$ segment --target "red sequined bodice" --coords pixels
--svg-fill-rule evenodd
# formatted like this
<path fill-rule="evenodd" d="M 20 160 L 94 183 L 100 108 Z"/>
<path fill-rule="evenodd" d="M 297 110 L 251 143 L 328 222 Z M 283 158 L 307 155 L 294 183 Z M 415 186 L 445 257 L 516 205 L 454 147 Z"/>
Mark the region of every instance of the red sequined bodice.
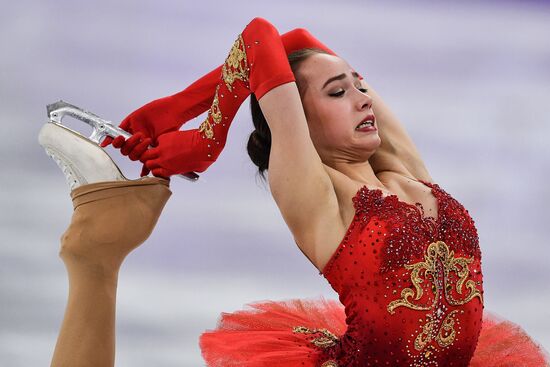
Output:
<path fill-rule="evenodd" d="M 476 346 L 482 323 L 483 297 L 481 259 L 477 233 L 473 220 L 465 208 L 436 184 L 423 182 L 430 187 L 438 203 L 438 218 L 424 217 L 420 206 L 403 202 L 394 195 L 384 197 L 381 191 L 362 187 L 353 198 L 355 216 L 344 238 L 322 272 L 336 292 L 345 308 L 348 328 L 336 345 L 326 349 L 327 358 L 324 366 L 468 366 Z"/>

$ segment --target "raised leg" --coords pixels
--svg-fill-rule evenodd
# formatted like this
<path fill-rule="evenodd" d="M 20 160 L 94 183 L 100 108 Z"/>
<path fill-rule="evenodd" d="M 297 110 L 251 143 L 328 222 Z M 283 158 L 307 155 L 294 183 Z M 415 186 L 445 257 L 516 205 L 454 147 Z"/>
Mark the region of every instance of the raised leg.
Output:
<path fill-rule="evenodd" d="M 148 238 L 154 227 L 166 202 L 171 194 L 167 180 L 148 177 L 131 181 L 124 178 L 114 163 L 101 148 L 73 132 L 53 124 L 47 124 L 40 133 L 39 141 L 56 161 L 66 175 L 70 187 L 74 210 L 70 225 L 61 238 L 60 256 L 66 267 L 69 279 L 69 297 L 51 364 L 56 367 L 110 367 L 114 365 L 116 296 L 118 273 L 125 257 Z"/>

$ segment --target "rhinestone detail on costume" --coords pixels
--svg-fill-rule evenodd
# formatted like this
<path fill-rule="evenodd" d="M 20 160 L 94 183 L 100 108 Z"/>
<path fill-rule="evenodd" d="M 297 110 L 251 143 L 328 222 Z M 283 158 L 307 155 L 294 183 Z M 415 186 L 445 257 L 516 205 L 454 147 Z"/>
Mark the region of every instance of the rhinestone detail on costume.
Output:
<path fill-rule="evenodd" d="M 353 198 L 355 215 L 344 237 L 322 272 L 336 292 L 345 308 L 348 328 L 344 335 L 339 336 L 339 343 L 330 357 L 340 365 L 351 366 L 443 366 L 466 367 L 472 357 L 481 328 L 483 301 L 481 254 L 475 225 L 465 208 L 436 184 L 423 182 L 432 192 L 438 203 L 438 218 L 425 217 L 420 205 L 403 202 L 396 196 L 383 196 L 382 191 L 362 187 Z"/>
<path fill-rule="evenodd" d="M 293 328 L 293 332 L 308 335 L 309 342 L 317 347 L 322 349 L 326 349 L 331 348 L 337 345 L 338 341 L 338 337 L 333 333 L 326 329 L 311 329 L 304 326 L 297 326 Z M 320 367 L 338 367 L 338 364 L 335 360 L 331 359 L 324 362 Z"/>
<path fill-rule="evenodd" d="M 298 333 L 320 335 L 311 339 L 310 342 L 316 346 L 322 348 L 327 348 L 332 347 L 336 345 L 339 338 L 331 332 L 325 329 L 310 329 L 306 327 L 302 326 L 294 327 L 293 332 Z"/>
<path fill-rule="evenodd" d="M 474 280 L 467 280 L 470 274 L 468 266 L 473 260 L 473 258 L 455 258 L 453 253 L 444 242 L 439 241 L 429 245 L 425 257 L 424 261 L 409 265 L 405 265 L 405 268 L 412 271 L 410 277 L 415 289 L 407 288 L 403 289 L 401 293 L 401 298 L 390 303 L 387 307 L 388 312 L 395 315 L 395 309 L 402 306 L 417 310 L 429 310 L 434 309 L 443 293 L 449 303 L 454 306 L 463 305 L 475 297 L 479 297 L 482 302 L 481 292 L 477 289 Z M 456 292 L 462 296 L 464 283 L 470 293 L 461 300 L 455 300 L 450 292 L 452 285 L 450 277 L 453 272 L 459 277 L 455 283 Z M 424 294 L 422 284 L 425 280 L 431 283 L 431 289 L 433 293 L 433 298 L 432 303 L 420 304 L 417 301 L 421 300 Z M 414 298 L 414 303 L 409 299 Z"/>
<path fill-rule="evenodd" d="M 449 307 L 463 305 L 476 297 L 483 303 L 481 292 L 476 286 L 476 282 L 469 279 L 470 273 L 468 266 L 474 258 L 467 258 L 455 257 L 453 252 L 442 240 L 429 245 L 423 261 L 408 265 L 405 265 L 405 269 L 410 270 L 410 278 L 414 288 L 404 288 L 401 292 L 401 297 L 387 304 L 387 310 L 391 315 L 395 314 L 397 308 L 404 307 L 419 311 L 433 311 L 426 315 L 426 319 L 414 341 L 414 347 L 415 351 L 422 351 L 434 341 L 438 344 L 419 356 L 417 363 L 421 360 L 429 358 L 433 353 L 438 352 L 438 347 L 445 348 L 453 343 L 457 334 L 455 327 L 459 322 L 455 315 L 461 311 L 456 309 L 449 312 Z M 453 288 L 462 299 L 455 299 L 452 294 Z M 468 289 L 468 294 L 463 294 L 464 286 Z M 448 307 L 443 301 L 443 297 L 447 301 Z M 421 325 L 424 320 L 420 319 Z"/>

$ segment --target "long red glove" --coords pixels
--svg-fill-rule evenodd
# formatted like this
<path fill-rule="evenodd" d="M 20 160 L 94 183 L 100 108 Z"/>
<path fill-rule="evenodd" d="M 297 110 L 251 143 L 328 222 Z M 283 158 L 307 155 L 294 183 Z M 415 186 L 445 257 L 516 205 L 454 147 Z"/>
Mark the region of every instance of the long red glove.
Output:
<path fill-rule="evenodd" d="M 165 133 L 157 138 L 157 146 L 148 150 L 141 156 L 141 160 L 155 175 L 165 177 L 179 173 L 186 173 L 191 171 L 202 172 L 214 162 L 224 147 L 229 127 L 242 102 L 253 92 L 258 100 L 271 89 L 286 83 L 295 81 L 283 44 L 276 28 L 263 18 L 254 18 L 239 35 L 222 67 L 222 77 L 217 85 L 212 104 L 207 117 L 198 129 Z"/>
<path fill-rule="evenodd" d="M 130 133 L 134 134 L 141 132 L 144 138 L 150 138 L 154 141 L 157 137 L 166 132 L 178 130 L 184 123 L 206 111 L 212 104 L 216 87 L 219 82 L 222 69 L 221 65 L 193 83 L 188 87 L 182 91 L 173 95 L 154 100 L 148 103 L 131 113 L 123 120 L 119 126 Z M 106 146 L 111 143 L 114 139 L 105 139 L 101 146 Z"/>
<path fill-rule="evenodd" d="M 130 133 L 139 135 L 126 140 L 122 136 L 114 139 L 108 137 L 100 144 L 104 147 L 112 143 L 114 147 L 121 149 L 122 155 L 129 155 L 131 160 L 138 160 L 151 142 L 155 142 L 160 135 L 170 131 L 177 131 L 184 123 L 206 111 L 212 104 L 216 87 L 219 83 L 223 65 L 219 66 L 199 79 L 182 91 L 173 95 L 152 101 L 134 111 L 121 122 L 120 127 Z M 287 55 L 297 50 L 305 48 L 318 48 L 335 55 L 333 51 L 313 36 L 310 32 L 303 28 L 297 28 L 280 36 Z M 141 175 L 145 175 L 149 172 L 144 169 Z"/>

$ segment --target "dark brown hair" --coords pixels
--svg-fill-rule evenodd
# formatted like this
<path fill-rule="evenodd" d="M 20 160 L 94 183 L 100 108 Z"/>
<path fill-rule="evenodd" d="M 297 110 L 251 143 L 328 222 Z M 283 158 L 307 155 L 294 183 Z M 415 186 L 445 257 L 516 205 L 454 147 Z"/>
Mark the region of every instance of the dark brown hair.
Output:
<path fill-rule="evenodd" d="M 247 144 L 247 152 L 252 161 L 258 168 L 258 173 L 265 182 L 265 171 L 268 170 L 271 145 L 271 133 L 269 127 L 258 102 L 254 94 L 252 94 L 250 100 L 250 107 L 253 124 L 255 128 L 250 135 Z M 288 61 L 298 83 L 297 70 L 302 62 L 311 56 L 318 53 L 327 54 L 324 50 L 316 48 L 305 48 L 293 52 L 288 55 Z"/>

